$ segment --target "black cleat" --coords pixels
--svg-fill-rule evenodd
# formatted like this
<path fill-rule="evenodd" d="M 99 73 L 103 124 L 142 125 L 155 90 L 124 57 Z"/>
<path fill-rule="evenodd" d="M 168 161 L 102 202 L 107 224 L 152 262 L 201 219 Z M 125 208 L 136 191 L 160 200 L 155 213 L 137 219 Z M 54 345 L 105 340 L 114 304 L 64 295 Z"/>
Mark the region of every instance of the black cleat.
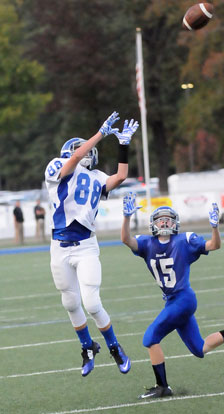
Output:
<path fill-rule="evenodd" d="M 118 345 L 111 348 L 110 351 L 111 356 L 113 357 L 121 373 L 125 374 L 128 373 L 131 367 L 131 362 L 129 358 L 125 353 L 123 349 L 119 343 Z"/>
<path fill-rule="evenodd" d="M 93 341 L 92 344 L 92 346 L 88 349 L 83 349 L 81 355 L 83 359 L 82 371 L 82 376 L 87 376 L 94 368 L 94 359 L 96 354 L 99 353 L 100 347 L 101 346 L 97 343 Z"/>
<path fill-rule="evenodd" d="M 155 398 L 159 398 L 168 397 L 173 395 L 172 389 L 169 386 L 165 387 L 160 386 L 156 385 L 156 386 L 149 389 L 146 388 L 146 390 L 145 394 L 139 395 L 138 399 Z"/>

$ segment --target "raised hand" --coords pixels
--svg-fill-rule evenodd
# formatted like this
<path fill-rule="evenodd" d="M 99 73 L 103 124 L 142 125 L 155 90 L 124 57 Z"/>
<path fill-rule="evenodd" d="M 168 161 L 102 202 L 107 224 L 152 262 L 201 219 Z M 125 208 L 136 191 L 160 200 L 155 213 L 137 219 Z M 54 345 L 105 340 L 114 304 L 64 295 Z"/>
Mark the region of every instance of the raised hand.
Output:
<path fill-rule="evenodd" d="M 139 126 L 139 125 L 138 121 L 134 121 L 134 119 L 133 118 L 130 122 L 127 120 L 125 120 L 124 125 L 122 132 L 116 131 L 117 132 L 113 132 L 116 136 L 118 139 L 120 144 L 123 145 L 129 145 L 133 134 L 134 134 Z"/>
<path fill-rule="evenodd" d="M 138 209 L 142 208 L 142 206 L 136 206 L 136 194 L 131 192 L 130 192 L 123 198 L 123 212 L 124 216 L 128 217 L 135 213 Z"/>
<path fill-rule="evenodd" d="M 119 130 L 118 128 L 113 129 L 112 126 L 116 121 L 120 119 L 118 115 L 120 114 L 115 111 L 105 120 L 105 121 L 99 130 L 101 132 L 104 137 L 110 134 L 115 134 L 120 131 Z"/>
<path fill-rule="evenodd" d="M 212 206 L 210 211 L 209 212 L 209 221 L 212 227 L 214 228 L 218 227 L 219 221 L 219 209 L 217 203 L 212 203 Z"/>

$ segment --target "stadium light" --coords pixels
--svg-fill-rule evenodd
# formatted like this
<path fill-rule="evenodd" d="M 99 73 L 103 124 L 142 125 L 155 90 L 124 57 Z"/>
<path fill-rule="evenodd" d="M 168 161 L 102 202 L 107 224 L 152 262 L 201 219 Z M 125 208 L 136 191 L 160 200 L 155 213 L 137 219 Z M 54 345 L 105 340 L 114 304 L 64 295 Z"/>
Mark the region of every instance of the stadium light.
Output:
<path fill-rule="evenodd" d="M 194 88 L 194 84 L 192 83 L 186 83 L 188 84 L 184 83 L 182 85 L 181 83 L 181 88 L 184 89 L 193 89 Z"/>

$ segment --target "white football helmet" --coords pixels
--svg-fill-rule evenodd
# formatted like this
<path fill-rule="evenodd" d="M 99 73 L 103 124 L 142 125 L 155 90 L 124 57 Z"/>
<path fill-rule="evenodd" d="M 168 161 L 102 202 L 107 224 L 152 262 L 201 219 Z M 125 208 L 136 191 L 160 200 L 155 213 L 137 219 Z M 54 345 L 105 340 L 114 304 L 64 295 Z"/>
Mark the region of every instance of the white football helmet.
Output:
<path fill-rule="evenodd" d="M 77 148 L 78 148 L 86 142 L 86 140 L 81 138 L 75 137 L 77 138 L 72 138 L 64 143 L 60 153 L 61 158 L 70 158 Z M 89 152 L 80 162 L 81 165 L 86 168 L 91 169 L 96 165 L 98 164 L 98 152 L 95 146 Z"/>
<path fill-rule="evenodd" d="M 179 216 L 171 207 L 167 206 L 161 206 L 154 211 L 150 217 L 150 229 L 152 232 L 153 236 L 161 235 L 163 236 L 167 236 L 173 234 L 178 234 L 180 224 L 179 217 Z M 161 223 L 161 225 L 158 224 Z"/>

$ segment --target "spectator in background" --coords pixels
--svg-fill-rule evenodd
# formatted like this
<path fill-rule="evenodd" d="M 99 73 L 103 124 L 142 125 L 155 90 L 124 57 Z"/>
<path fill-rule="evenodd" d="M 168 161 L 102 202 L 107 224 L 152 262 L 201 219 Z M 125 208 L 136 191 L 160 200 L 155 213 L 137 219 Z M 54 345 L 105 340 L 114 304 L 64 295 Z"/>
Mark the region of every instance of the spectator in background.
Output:
<path fill-rule="evenodd" d="M 15 207 L 13 211 L 14 218 L 15 234 L 15 240 L 16 244 L 23 244 L 24 242 L 24 237 L 23 224 L 24 220 L 23 213 L 21 208 L 20 201 L 17 201 L 15 205 Z"/>
<path fill-rule="evenodd" d="M 41 239 L 43 242 L 45 239 L 45 210 L 40 204 L 40 200 L 37 200 L 37 203 L 35 207 L 34 206 L 34 211 L 36 223 L 36 237 L 39 241 Z"/>

